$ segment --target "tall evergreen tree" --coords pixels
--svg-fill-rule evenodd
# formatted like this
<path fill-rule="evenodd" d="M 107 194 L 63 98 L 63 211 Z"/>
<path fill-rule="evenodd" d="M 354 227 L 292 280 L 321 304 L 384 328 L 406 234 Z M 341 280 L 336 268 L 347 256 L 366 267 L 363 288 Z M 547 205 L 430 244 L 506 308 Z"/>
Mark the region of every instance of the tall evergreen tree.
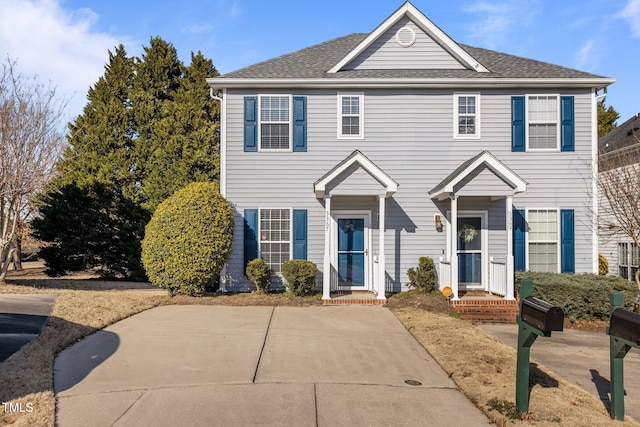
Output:
<path fill-rule="evenodd" d="M 147 207 L 152 211 L 162 201 L 189 182 L 200 181 L 217 181 L 219 177 L 219 145 L 216 131 L 219 125 L 219 103 L 210 98 L 205 78 L 219 75 L 211 62 L 199 52 L 191 55 L 191 64 L 185 68 L 183 76 L 171 102 L 165 104 L 164 115 L 157 121 L 152 133 L 151 150 L 146 151 L 150 156 L 146 163 L 146 173 L 143 181 Z"/>
<path fill-rule="evenodd" d="M 218 75 L 212 63 L 200 53 L 191 56 L 192 62 L 188 68 L 182 64 L 173 45 L 155 36 L 140 58 L 128 58 L 122 45 L 110 53 L 105 73 L 88 92 L 88 103 L 82 113 L 69 127 L 69 146 L 58 165 L 59 176 L 46 194 L 41 195 L 42 218 L 35 222 L 35 234 L 51 243 L 50 249 L 42 253 L 51 273 L 101 266 L 102 275 L 139 276 L 140 241 L 149 218 L 160 202 L 180 188 L 193 181 L 216 181 L 219 174 L 219 158 L 216 131 L 219 119 L 219 106 L 210 97 L 205 78 Z M 57 225 L 61 216 L 74 217 L 64 212 L 70 205 L 75 209 L 82 209 L 86 206 L 87 215 Z M 132 250 L 122 250 L 124 245 Z"/>
<path fill-rule="evenodd" d="M 134 72 L 132 59 L 128 58 L 123 45 L 119 45 L 113 53 L 109 50 L 109 60 L 105 68 L 105 73 L 88 92 L 88 102 L 83 111 L 69 126 L 68 140 L 69 145 L 58 165 L 59 176 L 57 184 L 61 185 L 73 182 L 79 185 L 90 184 L 97 182 L 130 187 L 132 182 L 130 170 L 132 166 L 131 151 L 134 145 L 133 125 L 130 97 Z"/>
<path fill-rule="evenodd" d="M 605 106 L 604 99 L 599 101 L 597 105 L 598 127 L 598 138 L 602 137 L 617 127 L 617 123 L 616 122 L 620 116 L 618 112 L 610 105 L 607 109 Z"/>

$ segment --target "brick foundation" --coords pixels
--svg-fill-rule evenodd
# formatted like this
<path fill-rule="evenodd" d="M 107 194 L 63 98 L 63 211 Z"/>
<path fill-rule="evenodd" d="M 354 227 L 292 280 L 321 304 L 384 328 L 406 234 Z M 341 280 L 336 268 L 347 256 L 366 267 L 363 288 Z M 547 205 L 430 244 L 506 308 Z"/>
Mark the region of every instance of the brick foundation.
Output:
<path fill-rule="evenodd" d="M 457 301 L 451 301 L 451 307 L 460 314 L 463 319 L 475 324 L 480 323 L 497 323 L 516 324 L 516 316 L 519 311 L 519 301 L 499 300 L 475 299 L 471 296 Z"/>

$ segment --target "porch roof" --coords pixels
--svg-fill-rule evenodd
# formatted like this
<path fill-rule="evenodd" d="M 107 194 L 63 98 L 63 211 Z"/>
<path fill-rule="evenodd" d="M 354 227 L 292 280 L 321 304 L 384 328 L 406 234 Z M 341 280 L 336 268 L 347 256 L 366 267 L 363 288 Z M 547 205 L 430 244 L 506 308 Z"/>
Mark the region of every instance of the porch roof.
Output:
<path fill-rule="evenodd" d="M 334 184 L 345 177 L 353 167 L 361 169 L 380 185 L 380 193 L 387 198 L 394 194 L 398 188 L 398 183 L 379 167 L 358 150 L 357 149 L 330 170 L 322 177 L 314 183 L 314 190 L 317 198 L 322 198 L 335 187 Z"/>
<path fill-rule="evenodd" d="M 486 195 L 489 196 L 505 196 L 526 191 L 527 182 L 520 177 L 507 166 L 488 151 L 484 151 L 464 162 L 435 187 L 429 193 L 432 199 L 444 200 L 449 197 L 450 193 L 455 193 L 457 189 L 456 186 L 467 178 L 473 179 L 473 173 L 481 168 L 486 168 L 508 186 L 508 191 L 502 191 L 501 194 L 492 194 L 490 190 Z"/>

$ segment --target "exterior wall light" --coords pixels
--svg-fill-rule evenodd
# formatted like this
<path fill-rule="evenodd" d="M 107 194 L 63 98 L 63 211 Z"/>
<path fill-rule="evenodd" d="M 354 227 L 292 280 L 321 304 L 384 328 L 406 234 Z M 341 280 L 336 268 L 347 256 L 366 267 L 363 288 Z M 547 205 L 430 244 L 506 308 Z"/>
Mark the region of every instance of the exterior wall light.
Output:
<path fill-rule="evenodd" d="M 435 227 L 438 232 L 442 232 L 443 230 L 443 225 L 441 219 L 441 215 L 437 214 L 435 214 L 434 217 L 435 223 Z"/>

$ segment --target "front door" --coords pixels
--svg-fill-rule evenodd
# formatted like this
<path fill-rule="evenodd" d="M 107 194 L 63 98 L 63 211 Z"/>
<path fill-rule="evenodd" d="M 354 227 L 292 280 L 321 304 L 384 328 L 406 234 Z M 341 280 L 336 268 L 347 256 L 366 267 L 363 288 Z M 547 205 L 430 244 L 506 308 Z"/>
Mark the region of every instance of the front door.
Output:
<path fill-rule="evenodd" d="M 482 217 L 459 217 L 457 220 L 457 240 L 458 272 L 458 280 L 460 284 L 475 286 L 480 286 L 482 283 Z"/>
<path fill-rule="evenodd" d="M 366 261 L 367 257 L 365 217 L 355 217 L 343 217 L 337 218 L 337 250 L 338 278 L 340 287 L 345 288 L 356 289 L 360 288 L 365 289 L 366 281 Z"/>

